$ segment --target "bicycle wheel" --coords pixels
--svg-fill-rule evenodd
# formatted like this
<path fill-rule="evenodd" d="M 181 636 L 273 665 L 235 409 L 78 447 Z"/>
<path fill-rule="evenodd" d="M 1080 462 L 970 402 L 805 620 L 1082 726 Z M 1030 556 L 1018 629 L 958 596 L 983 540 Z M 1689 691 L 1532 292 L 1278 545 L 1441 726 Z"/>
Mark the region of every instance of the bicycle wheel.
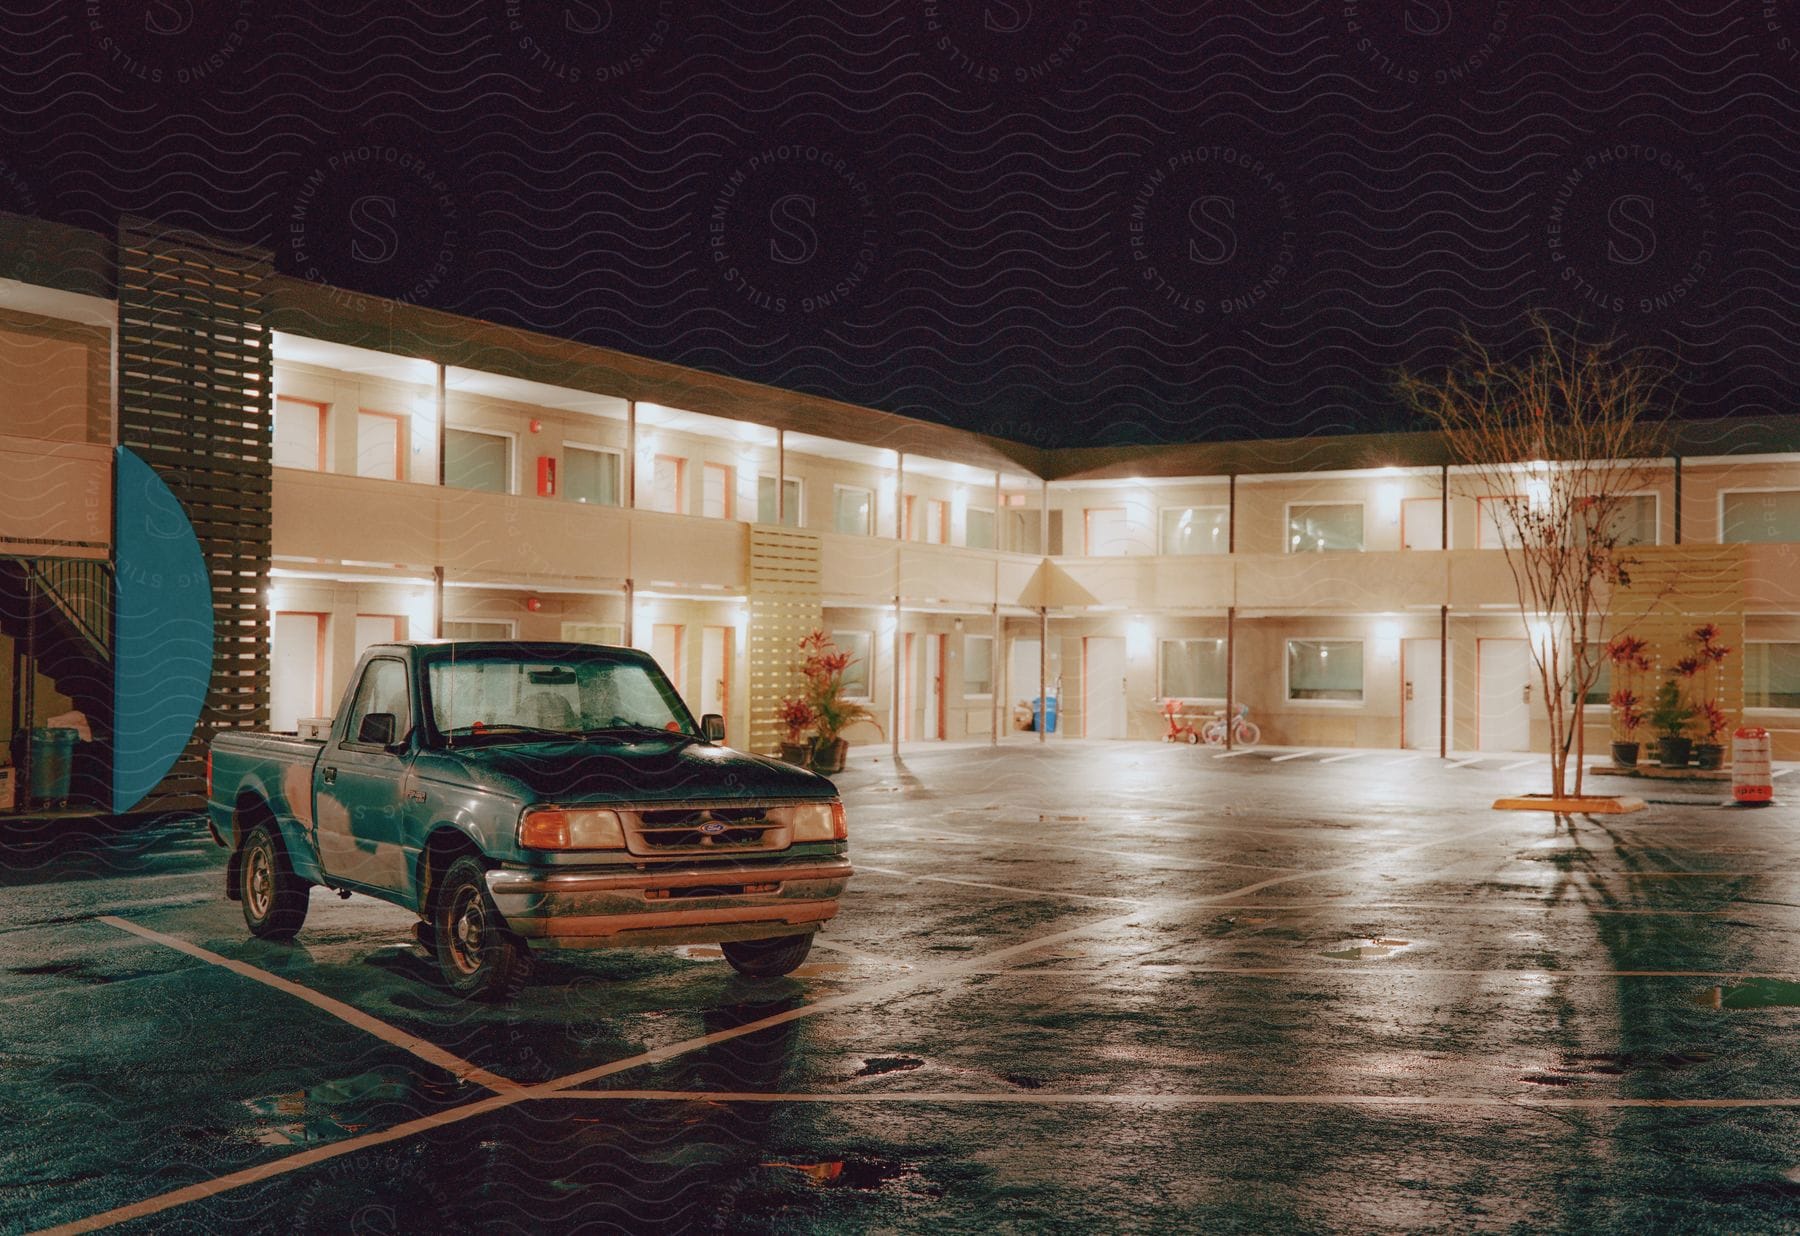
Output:
<path fill-rule="evenodd" d="M 1240 721 L 1236 731 L 1235 739 L 1238 745 L 1247 747 L 1256 745 L 1260 740 L 1260 729 L 1256 724 L 1248 721 Z"/>
<path fill-rule="evenodd" d="M 1207 723 L 1201 730 L 1201 738 L 1206 745 L 1213 746 L 1223 745 L 1225 732 L 1222 723 L 1215 721 Z"/>

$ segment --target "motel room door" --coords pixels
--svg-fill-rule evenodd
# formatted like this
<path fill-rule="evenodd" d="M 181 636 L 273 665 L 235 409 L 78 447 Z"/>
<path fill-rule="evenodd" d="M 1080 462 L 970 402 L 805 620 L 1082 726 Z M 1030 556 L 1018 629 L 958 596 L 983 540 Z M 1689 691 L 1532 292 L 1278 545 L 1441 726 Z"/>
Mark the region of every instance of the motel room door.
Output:
<path fill-rule="evenodd" d="M 947 643 L 947 636 L 941 633 L 924 635 L 925 648 L 923 692 L 924 706 L 921 737 L 933 740 L 945 739 L 945 712 L 944 695 Z"/>
<path fill-rule="evenodd" d="M 1124 738 L 1126 734 L 1127 706 L 1125 640 L 1118 637 L 1086 637 L 1083 641 L 1083 696 L 1084 736 L 1090 738 Z"/>
<path fill-rule="evenodd" d="M 1534 687 L 1534 671 L 1527 642 L 1523 639 L 1480 639 L 1477 644 L 1478 668 L 1478 749 L 1486 751 L 1524 751 L 1529 749 L 1529 729 Z"/>
<path fill-rule="evenodd" d="M 1016 638 L 1012 641 L 1005 706 L 1002 711 L 1002 722 L 1008 731 L 1012 728 L 1012 708 L 1023 701 L 1027 705 L 1039 695 L 1040 655 L 1041 642 L 1037 639 Z"/>
<path fill-rule="evenodd" d="M 1441 666 L 1442 640 L 1419 638 L 1402 640 L 1403 746 L 1408 749 L 1436 751 L 1440 745 L 1442 689 Z"/>

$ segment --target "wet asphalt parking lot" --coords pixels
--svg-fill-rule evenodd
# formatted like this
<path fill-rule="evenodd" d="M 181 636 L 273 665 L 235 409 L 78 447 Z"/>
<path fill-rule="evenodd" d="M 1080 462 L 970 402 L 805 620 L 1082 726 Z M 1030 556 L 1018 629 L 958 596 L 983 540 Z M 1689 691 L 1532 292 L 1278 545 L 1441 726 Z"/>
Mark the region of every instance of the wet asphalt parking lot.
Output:
<path fill-rule="evenodd" d="M 531 987 L 511 1007 L 468 1006 L 444 991 L 399 909 L 315 890 L 308 924 L 291 946 L 255 942 L 222 892 L 223 856 L 192 818 L 124 831 L 14 829 L 0 853 L 0 1232 L 106 1222 L 125 1232 L 950 1231 L 1800 1231 L 1800 808 L 1721 808 L 1721 787 L 1599 783 L 1654 800 L 1637 815 L 1558 817 L 1488 810 L 1498 794 L 1541 788 L 1541 769 L 1495 758 L 1456 767 L 1402 752 L 1217 755 L 1182 745 L 1074 743 L 866 754 L 841 779 L 859 877 L 807 965 L 788 980 L 741 980 L 709 949 L 541 955 Z"/>

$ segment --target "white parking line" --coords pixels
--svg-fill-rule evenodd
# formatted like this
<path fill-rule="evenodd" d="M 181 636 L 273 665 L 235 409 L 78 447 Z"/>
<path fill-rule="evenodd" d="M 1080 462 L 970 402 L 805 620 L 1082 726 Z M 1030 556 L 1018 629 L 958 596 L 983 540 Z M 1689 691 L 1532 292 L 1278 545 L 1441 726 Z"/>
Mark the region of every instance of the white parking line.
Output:
<path fill-rule="evenodd" d="M 1298 759 L 1317 753 L 1313 750 L 1304 750 L 1273 757 L 1270 761 L 1272 763 L 1281 762 Z"/>
<path fill-rule="evenodd" d="M 1454 761 L 1450 761 L 1446 766 L 1450 768 L 1461 768 L 1480 763 L 1485 757 L 1477 756 Z"/>
<path fill-rule="evenodd" d="M 1788 774 L 1793 771 L 1793 767 L 1786 767 L 1773 770 L 1770 775 L 1772 781 Z"/>
<path fill-rule="evenodd" d="M 979 1092 L 939 1091 L 922 1092 L 890 1091 L 854 1093 L 795 1093 L 635 1090 L 567 1091 L 549 1097 L 595 1101 L 658 1101 L 773 1104 L 974 1104 L 1071 1106 L 1075 1105 L 1200 1107 L 1209 1106 L 1338 1106 L 1440 1108 L 1565 1108 L 1588 1109 L 1637 1108 L 1800 1108 L 1800 1097 L 1663 1099 L 1620 1097 L 1554 1097 L 1527 1095 L 1245 1094 Z"/>
<path fill-rule="evenodd" d="M 1241 757 L 1250 753 L 1251 748 L 1240 748 L 1233 749 L 1233 750 L 1215 754 L 1212 758 L 1217 759 L 1224 759 Z"/>
<path fill-rule="evenodd" d="M 519 1091 L 522 1087 L 416 1036 L 408 1034 L 349 1005 L 246 963 L 230 959 L 182 939 L 152 930 L 119 917 L 99 916 L 98 921 L 269 986 L 302 1000 L 349 1024 L 450 1072 L 460 1079 L 472 1082 L 499 1093 Z"/>
<path fill-rule="evenodd" d="M 1324 764 L 1332 764 L 1360 758 L 1369 753 L 1362 751 L 1356 751 L 1320 759 L 1319 763 Z"/>
<path fill-rule="evenodd" d="M 1497 771 L 1506 772 L 1513 771 L 1540 764 L 1541 761 L 1534 759 L 1528 759 L 1503 766 Z"/>

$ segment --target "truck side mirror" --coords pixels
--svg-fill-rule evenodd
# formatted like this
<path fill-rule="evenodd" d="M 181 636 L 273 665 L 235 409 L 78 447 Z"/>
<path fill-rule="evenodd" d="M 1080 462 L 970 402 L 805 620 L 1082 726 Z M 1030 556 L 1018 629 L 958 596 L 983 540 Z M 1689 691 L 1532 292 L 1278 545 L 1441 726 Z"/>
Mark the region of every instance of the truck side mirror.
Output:
<path fill-rule="evenodd" d="M 397 722 L 396 714 L 383 712 L 374 712 L 365 715 L 361 721 L 356 740 L 358 743 L 388 747 L 395 745 Z"/>
<path fill-rule="evenodd" d="M 701 730 L 703 738 L 707 741 L 713 743 L 720 743 L 724 741 L 725 735 L 725 720 L 721 714 L 710 713 L 704 715 L 701 719 Z"/>

